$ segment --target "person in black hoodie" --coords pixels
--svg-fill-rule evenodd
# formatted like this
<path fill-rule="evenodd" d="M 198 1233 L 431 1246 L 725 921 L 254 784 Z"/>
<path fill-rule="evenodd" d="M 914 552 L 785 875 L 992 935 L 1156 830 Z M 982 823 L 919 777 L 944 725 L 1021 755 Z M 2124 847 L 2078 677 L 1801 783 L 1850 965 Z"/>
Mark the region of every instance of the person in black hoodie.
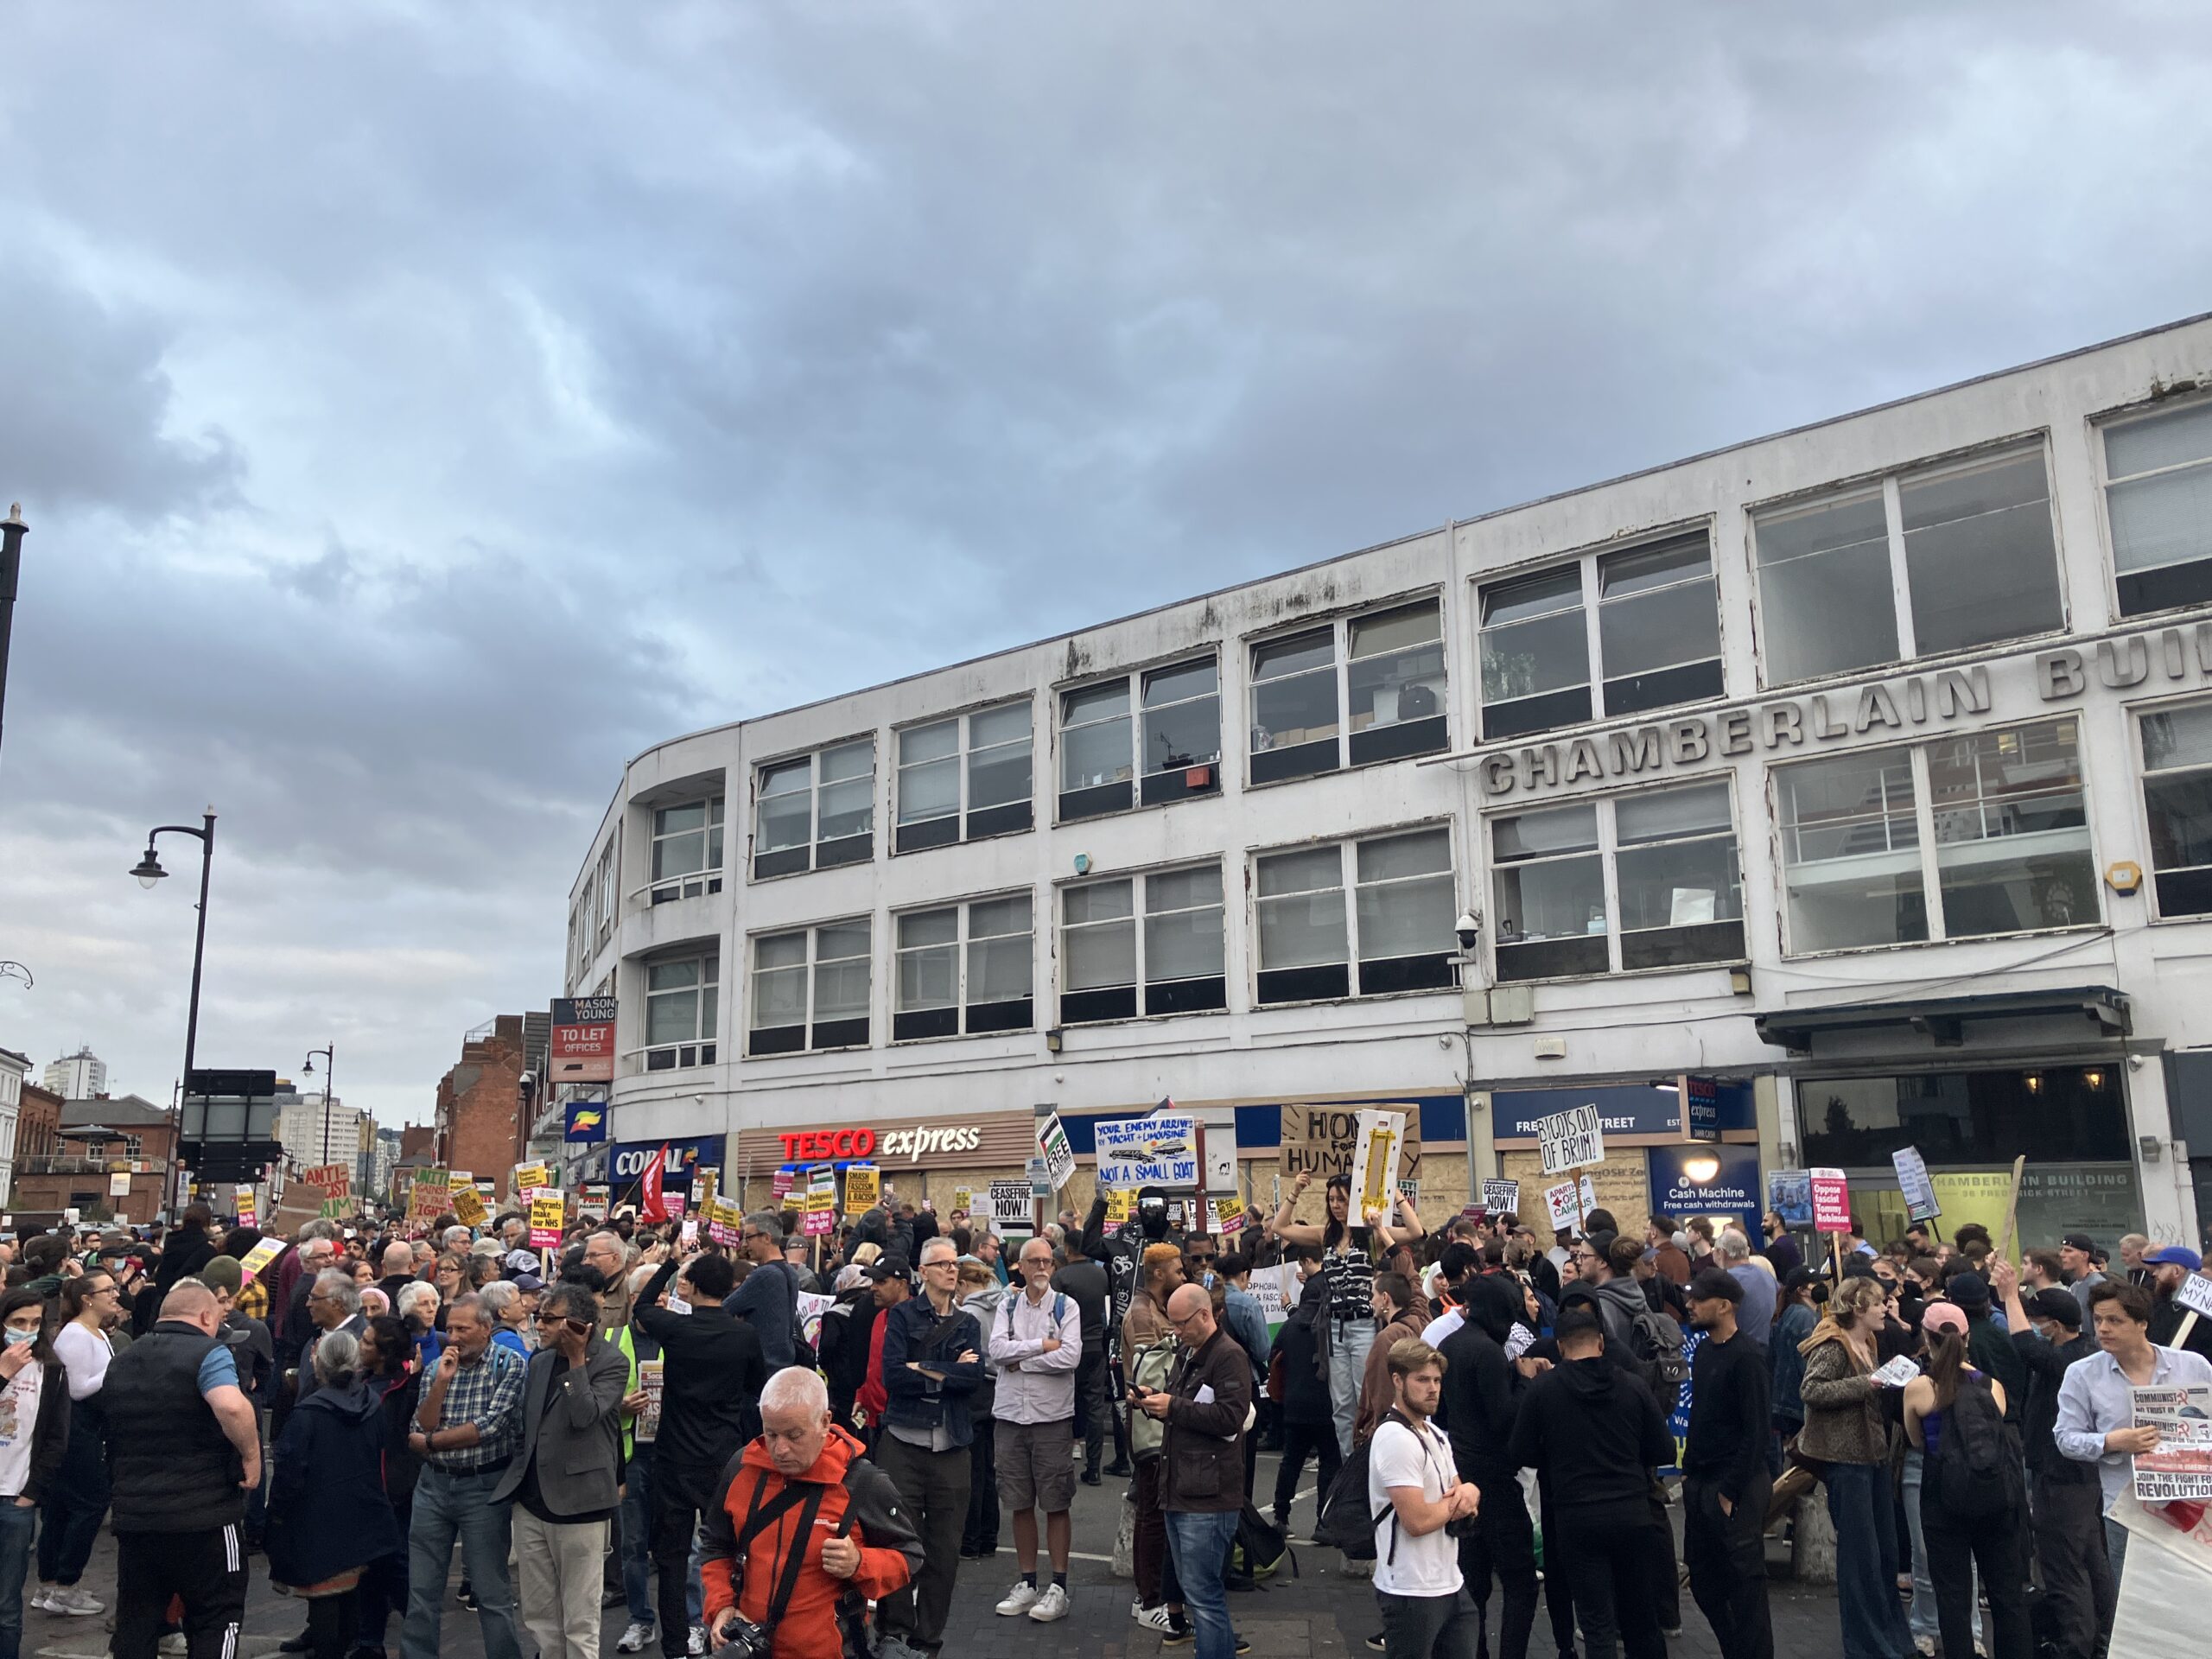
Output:
<path fill-rule="evenodd" d="M 133 1303 L 132 1314 L 134 1335 L 143 1335 L 150 1331 L 160 1316 L 160 1306 L 170 1288 L 185 1277 L 194 1275 L 219 1252 L 215 1241 L 208 1234 L 214 1220 L 211 1208 L 204 1203 L 194 1203 L 184 1208 L 180 1226 L 167 1236 L 155 1274 L 151 1294 L 142 1290 Z"/>
<path fill-rule="evenodd" d="M 1507 1454 L 1515 1466 L 1533 1466 L 1550 1478 L 1557 1535 L 1546 1537 L 1546 1558 L 1568 1577 L 1588 1659 L 1617 1659 L 1624 1647 L 1628 1659 L 1663 1659 L 1665 1646 L 1657 1613 L 1654 1568 L 1662 1554 L 1649 1500 L 1653 1470 L 1674 1461 L 1675 1447 L 1659 1407 L 1640 1379 L 1605 1358 L 1605 1338 L 1593 1310 L 1577 1303 L 1561 1310 L 1554 1332 L 1562 1362 L 1535 1380 L 1517 1411 Z"/>
<path fill-rule="evenodd" d="M 1342 1457 L 1334 1431 L 1327 1374 L 1328 1281 L 1319 1269 L 1319 1252 L 1317 1246 L 1294 1246 L 1289 1252 L 1304 1280 L 1299 1303 L 1275 1337 L 1271 1357 L 1280 1357 L 1283 1389 L 1281 1410 L 1284 1449 L 1275 1484 L 1272 1513 L 1277 1526 L 1287 1533 L 1293 1501 L 1308 1453 L 1318 1457 L 1317 1512 L 1335 1484 Z"/>
<path fill-rule="evenodd" d="M 266 1545 L 270 1578 L 308 1601 L 308 1622 L 314 1659 L 344 1659 L 358 1638 L 360 1604 L 356 1591 L 370 1566 L 399 1550 L 402 1541 L 385 1484 L 386 1431 L 381 1389 L 364 1381 L 358 1341 L 346 1332 L 332 1332 L 318 1343 L 313 1359 L 319 1385 L 290 1415 L 276 1449 L 268 1509 Z"/>
<path fill-rule="evenodd" d="M 1537 1582 L 1533 1525 L 1510 1452 L 1522 1384 L 1503 1348 L 1523 1308 L 1521 1281 L 1506 1275 L 1481 1275 L 1465 1281 L 1459 1287 L 1464 1321 L 1440 1348 L 1446 1361 L 1440 1422 L 1449 1434 L 1456 1467 L 1484 1496 L 1473 1525 L 1459 1538 L 1460 1573 L 1484 1624 L 1492 1575 L 1497 1576 L 1503 1592 L 1499 1659 L 1524 1659 L 1536 1613 Z"/>
<path fill-rule="evenodd" d="M 1774 1646 L 1762 1538 L 1771 1490 L 1765 1454 L 1770 1435 L 1770 1380 L 1767 1351 L 1738 1328 L 1736 1316 L 1744 1287 L 1730 1272 L 1708 1268 L 1698 1273 L 1688 1287 L 1688 1305 L 1696 1327 L 1706 1334 L 1692 1358 L 1692 1408 L 1682 1459 L 1685 1519 L 1684 1555 L 1694 1595 L 1715 1633 L 1724 1659 L 1772 1659 Z"/>

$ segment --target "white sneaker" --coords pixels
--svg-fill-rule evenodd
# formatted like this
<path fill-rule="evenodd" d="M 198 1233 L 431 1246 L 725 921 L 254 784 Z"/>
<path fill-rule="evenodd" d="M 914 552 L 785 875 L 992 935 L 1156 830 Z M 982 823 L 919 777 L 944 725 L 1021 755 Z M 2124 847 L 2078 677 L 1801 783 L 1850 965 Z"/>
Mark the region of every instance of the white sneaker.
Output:
<path fill-rule="evenodd" d="M 161 1654 L 176 1656 L 188 1654 L 188 1643 L 184 1632 L 178 1630 L 162 1636 L 156 1648 Z"/>
<path fill-rule="evenodd" d="M 999 1616 L 1014 1617 L 1028 1611 L 1040 1602 L 1040 1592 L 1035 1585 L 1019 1580 L 1008 1594 L 996 1604 L 995 1611 Z"/>
<path fill-rule="evenodd" d="M 1027 1611 L 1031 1620 L 1041 1623 L 1056 1621 L 1066 1618 L 1071 1611 L 1068 1593 L 1055 1581 L 1046 1587 Z"/>
<path fill-rule="evenodd" d="M 78 1617 L 98 1617 L 106 1611 L 105 1604 L 85 1591 L 79 1586 L 57 1589 L 48 1599 L 51 1610 Z"/>
<path fill-rule="evenodd" d="M 687 1652 L 690 1659 L 704 1659 L 709 1649 L 709 1632 L 703 1625 L 694 1625 L 690 1628 L 687 1643 Z"/>
<path fill-rule="evenodd" d="M 1169 1611 L 1164 1604 L 1156 1607 L 1135 1609 L 1133 1615 L 1135 1620 L 1143 1627 L 1166 1633 L 1173 1629 L 1173 1620 Z"/>
<path fill-rule="evenodd" d="M 626 1627 L 616 1643 L 617 1651 L 624 1653 L 635 1653 L 642 1651 L 654 1634 L 654 1626 L 640 1622 L 632 1622 Z"/>
<path fill-rule="evenodd" d="M 29 1608 L 42 1611 L 56 1611 L 48 1605 L 55 1591 L 41 1586 L 28 1599 L 27 1604 Z"/>

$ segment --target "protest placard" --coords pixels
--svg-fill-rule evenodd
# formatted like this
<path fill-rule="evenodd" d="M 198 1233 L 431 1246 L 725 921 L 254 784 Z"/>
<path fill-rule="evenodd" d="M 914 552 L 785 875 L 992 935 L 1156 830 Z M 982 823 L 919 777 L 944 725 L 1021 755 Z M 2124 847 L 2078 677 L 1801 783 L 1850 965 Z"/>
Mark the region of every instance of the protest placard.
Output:
<path fill-rule="evenodd" d="M 480 1194 L 474 1185 L 453 1189 L 451 1195 L 453 1212 L 457 1221 L 465 1225 L 473 1228 L 482 1226 L 490 1217 Z"/>
<path fill-rule="evenodd" d="M 880 1200 L 880 1172 L 874 1163 L 855 1163 L 848 1164 L 845 1174 L 844 1213 L 849 1217 L 861 1217 L 874 1208 Z"/>
<path fill-rule="evenodd" d="M 1594 1185 L 1586 1173 L 1546 1188 L 1544 1196 L 1553 1230 L 1583 1231 L 1587 1214 L 1599 1207 Z"/>
<path fill-rule="evenodd" d="M 252 1248 L 240 1263 L 243 1278 L 250 1281 L 264 1269 L 286 1247 L 285 1241 L 280 1238 L 263 1240 Z"/>
<path fill-rule="evenodd" d="M 827 1236 L 835 1230 L 837 1192 L 835 1167 L 830 1165 L 818 1165 L 809 1171 L 803 1221 L 803 1232 L 809 1236 Z"/>
<path fill-rule="evenodd" d="M 1538 1119 L 1536 1124 L 1543 1173 L 1550 1175 L 1605 1161 L 1601 1117 L 1595 1103 L 1586 1103 L 1569 1110 Z"/>
<path fill-rule="evenodd" d="M 821 1320 L 836 1299 L 832 1295 L 813 1293 L 800 1293 L 796 1299 L 796 1313 L 799 1320 L 801 1336 L 810 1346 L 818 1350 Z"/>
<path fill-rule="evenodd" d="M 1916 1147 L 1907 1147 L 1892 1151 L 1891 1156 L 1910 1222 L 1932 1221 L 1941 1216 L 1942 1210 L 1923 1154 Z"/>
<path fill-rule="evenodd" d="M 664 1379 L 664 1361 L 658 1358 L 639 1361 L 637 1365 L 638 1388 L 646 1397 L 634 1419 L 633 1439 L 637 1444 L 652 1444 L 657 1438 L 661 1413 Z"/>
<path fill-rule="evenodd" d="M 1481 1184 L 1482 1205 L 1489 1214 L 1517 1213 L 1520 1201 L 1519 1181 L 1491 1178 L 1484 1179 Z"/>
<path fill-rule="evenodd" d="M 406 1214 L 410 1220 L 429 1220 L 444 1212 L 448 1206 L 450 1171 L 443 1168 L 427 1168 L 416 1172 L 410 1188 Z"/>
<path fill-rule="evenodd" d="M 1077 1164 L 1064 1127 L 1055 1111 L 1039 1121 L 1036 1134 L 1037 1144 L 1046 1164 L 1046 1177 L 1050 1191 L 1056 1192 L 1064 1188 L 1075 1173 Z"/>
<path fill-rule="evenodd" d="M 565 1221 L 565 1206 L 558 1190 L 546 1188 L 531 1189 L 526 1195 L 528 1208 L 528 1241 L 531 1249 L 545 1249 L 557 1248 L 560 1244 Z"/>
<path fill-rule="evenodd" d="M 1816 1231 L 1847 1233 L 1852 1230 L 1847 1176 L 1840 1168 L 1815 1168 L 1808 1171 L 1813 1225 Z"/>
<path fill-rule="evenodd" d="M 1214 1231 L 1224 1237 L 1239 1234 L 1246 1226 L 1246 1215 L 1244 1205 L 1240 1198 L 1232 1196 L 1211 1199 L 1213 1212 Z"/>
<path fill-rule="evenodd" d="M 1271 1331 L 1281 1325 L 1296 1305 L 1302 1287 L 1294 1265 L 1287 1264 L 1253 1269 L 1248 1278 L 1247 1289 L 1259 1305 L 1263 1318 Z"/>
<path fill-rule="evenodd" d="M 1351 1189 L 1357 1198 L 1354 1219 L 1377 1210 L 1389 1215 L 1396 1192 L 1399 1157 L 1403 1144 L 1406 1114 L 1365 1109 L 1358 1114 L 1358 1128 L 1351 1173 Z"/>
<path fill-rule="evenodd" d="M 1349 1180 L 1359 1147 L 1362 1108 L 1285 1103 L 1280 1112 L 1281 1141 L 1278 1157 L 1278 1173 L 1287 1185 L 1302 1173 L 1311 1173 L 1313 1189 L 1317 1197 L 1325 1190 L 1326 1177 L 1343 1174 Z M 1366 1109 L 1403 1115 L 1405 1135 L 1398 1154 L 1398 1179 L 1419 1179 L 1421 1138 L 1419 1105 L 1408 1102 L 1379 1102 Z"/>
<path fill-rule="evenodd" d="M 987 1193 L 992 1223 L 1000 1230 L 1029 1231 L 1033 1225 L 1033 1198 L 1029 1182 L 1025 1179 L 1017 1180 L 994 1180 L 989 1183 Z"/>
<path fill-rule="evenodd" d="M 1194 1188 L 1198 1179 L 1197 1124 L 1191 1115 L 1157 1113 L 1146 1118 L 1097 1121 L 1093 1126 L 1100 1184 L 1133 1189 L 1151 1184 L 1172 1190 Z"/>
<path fill-rule="evenodd" d="M 1118 1226 L 1126 1224 L 1134 1213 L 1135 1196 L 1134 1191 L 1125 1188 L 1109 1188 L 1104 1194 L 1106 1205 L 1105 1224 L 1109 1226 Z"/>
<path fill-rule="evenodd" d="M 237 1187 L 234 1203 L 238 1224 L 242 1228 L 257 1228 L 258 1209 L 258 1198 L 255 1188 L 250 1185 L 242 1185 Z"/>
<path fill-rule="evenodd" d="M 965 1186 L 956 1186 L 952 1191 L 950 1198 L 950 1209 L 954 1211 L 967 1213 L 972 1217 L 973 1197 L 971 1190 Z"/>
<path fill-rule="evenodd" d="M 511 1190 L 518 1193 L 543 1188 L 551 1188 L 557 1185 L 554 1172 L 543 1161 L 517 1165 L 513 1172 Z"/>
<path fill-rule="evenodd" d="M 779 1205 L 793 1189 L 795 1183 L 795 1172 L 790 1167 L 779 1167 L 773 1172 L 771 1179 L 772 1198 Z"/>
<path fill-rule="evenodd" d="M 2194 1384 L 2180 1386 L 2147 1386 L 2132 1388 L 2134 1427 L 2156 1427 L 2160 1435 L 2153 1451 L 2133 1454 L 2133 1495 L 2139 1501 L 2148 1503 L 2212 1499 L 2212 1385 Z"/>

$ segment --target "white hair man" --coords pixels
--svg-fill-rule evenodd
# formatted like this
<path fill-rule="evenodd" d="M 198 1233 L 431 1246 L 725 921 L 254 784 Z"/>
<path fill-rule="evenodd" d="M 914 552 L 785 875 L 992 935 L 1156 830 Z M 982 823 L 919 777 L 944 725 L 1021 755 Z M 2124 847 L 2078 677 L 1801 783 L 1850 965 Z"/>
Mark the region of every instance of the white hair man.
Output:
<path fill-rule="evenodd" d="M 359 1290 L 349 1271 L 327 1267 L 315 1274 L 306 1303 L 316 1334 L 304 1345 L 298 1363 L 296 1397 L 302 1401 L 319 1387 L 312 1361 L 322 1335 L 340 1330 L 357 1338 L 366 1326 L 361 1310 Z"/>
<path fill-rule="evenodd" d="M 1000 1616 L 1027 1615 L 1039 1624 L 1065 1618 L 1070 1609 L 1067 1580 L 1071 1536 L 1071 1511 L 1076 1482 L 1073 1456 L 1076 1370 L 1082 1359 L 1081 1314 L 1074 1300 L 1051 1288 L 1055 1249 L 1045 1237 L 1033 1237 L 1022 1245 L 1019 1265 L 1024 1287 L 1000 1303 L 988 1333 L 988 1357 L 997 1376 L 993 1403 L 994 1456 L 1000 1501 L 1012 1511 L 1020 1580 L 995 1608 Z M 1043 1511 L 1052 1567 L 1049 1582 L 1040 1589 L 1038 1580 L 1039 1511 Z"/>
<path fill-rule="evenodd" d="M 701 1573 L 704 1616 L 717 1648 L 729 1642 L 740 1621 L 772 1630 L 776 1652 L 823 1653 L 846 1650 L 836 1609 L 847 1587 L 879 1604 L 897 1597 L 921 1566 L 922 1550 L 895 1485 L 863 1456 L 861 1441 L 831 1421 L 826 1387 L 812 1369 L 791 1366 L 772 1375 L 760 1392 L 761 1433 L 730 1467 L 702 1521 Z M 812 1529 L 768 1529 L 738 1557 L 737 1529 L 752 1510 L 776 1503 L 794 1480 L 822 1496 Z M 777 1588 L 785 1570 L 785 1535 L 823 1536 L 817 1565 L 802 1565 L 794 1591 L 779 1607 Z"/>
<path fill-rule="evenodd" d="M 1771 1265 L 1764 1254 L 1752 1253 L 1746 1234 L 1737 1226 L 1723 1229 L 1717 1240 L 1715 1253 L 1721 1265 L 1743 1289 L 1743 1298 L 1737 1309 L 1738 1330 L 1763 1352 L 1769 1344 L 1778 1295 L 1778 1285 Z"/>

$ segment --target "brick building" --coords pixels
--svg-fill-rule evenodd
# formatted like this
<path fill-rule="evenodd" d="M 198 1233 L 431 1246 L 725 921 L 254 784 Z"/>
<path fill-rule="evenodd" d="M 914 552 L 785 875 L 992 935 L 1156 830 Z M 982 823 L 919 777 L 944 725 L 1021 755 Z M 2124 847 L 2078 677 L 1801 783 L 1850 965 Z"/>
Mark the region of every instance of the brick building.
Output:
<path fill-rule="evenodd" d="M 16 1211 L 40 1213 L 74 1208 L 85 1214 L 108 1214 L 133 1224 L 151 1223 L 160 1210 L 175 1147 L 175 1126 L 168 1111 L 135 1095 L 64 1100 L 26 1082 L 19 1110 L 15 1178 L 9 1200 Z M 118 1196 L 111 1188 L 117 1175 L 129 1176 L 129 1192 Z"/>
<path fill-rule="evenodd" d="M 512 1166 L 520 1160 L 528 1128 L 522 1104 L 523 1079 L 529 1068 L 523 1015 L 500 1015 L 465 1036 L 461 1060 L 441 1078 L 436 1096 L 434 1147 L 437 1163 L 492 1179 L 504 1198 Z M 403 1140 L 403 1159 L 410 1147 Z"/>

